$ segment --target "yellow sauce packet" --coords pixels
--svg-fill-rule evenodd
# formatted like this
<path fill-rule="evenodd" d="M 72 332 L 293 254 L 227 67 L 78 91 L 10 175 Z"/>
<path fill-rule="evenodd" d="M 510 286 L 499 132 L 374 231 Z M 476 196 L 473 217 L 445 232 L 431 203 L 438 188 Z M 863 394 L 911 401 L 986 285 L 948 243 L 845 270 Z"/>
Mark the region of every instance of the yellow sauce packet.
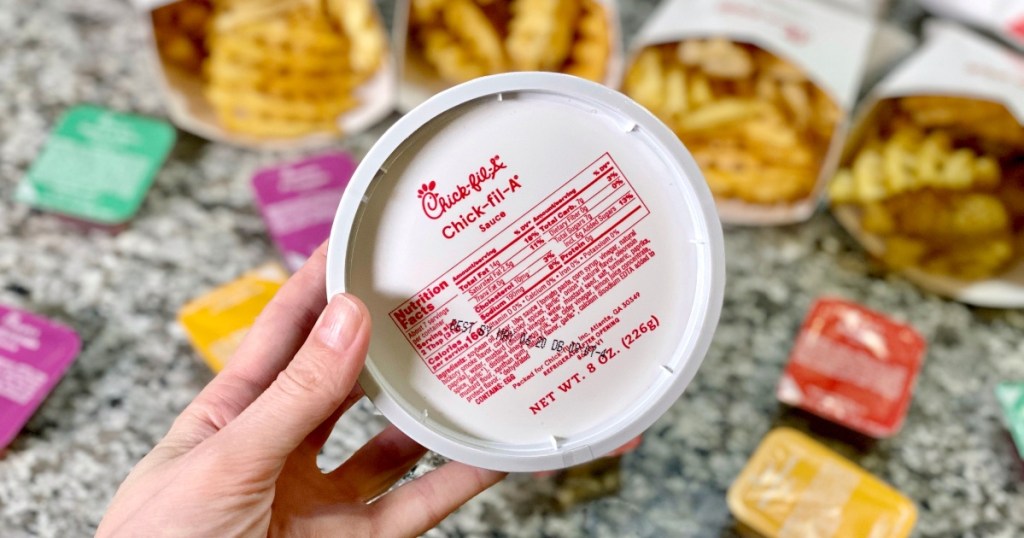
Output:
<path fill-rule="evenodd" d="M 776 428 L 766 436 L 728 492 L 728 504 L 732 514 L 743 524 L 767 538 L 826 537 L 851 537 L 896 538 L 909 536 L 916 520 L 917 510 L 913 502 L 863 469 L 800 432 L 787 428 Z"/>
<path fill-rule="evenodd" d="M 222 369 L 239 345 L 260 313 L 288 278 L 288 273 L 277 264 L 266 264 L 245 274 L 238 279 L 211 291 L 187 303 L 178 313 L 178 320 L 185 329 L 187 336 L 201 356 L 215 373 Z"/>

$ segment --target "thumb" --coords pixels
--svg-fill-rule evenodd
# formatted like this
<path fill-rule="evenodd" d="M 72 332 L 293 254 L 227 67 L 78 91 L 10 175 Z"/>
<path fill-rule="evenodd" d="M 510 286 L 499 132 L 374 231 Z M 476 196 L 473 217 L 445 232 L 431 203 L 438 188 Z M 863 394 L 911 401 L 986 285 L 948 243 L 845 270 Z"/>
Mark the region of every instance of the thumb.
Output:
<path fill-rule="evenodd" d="M 267 390 L 216 436 L 231 447 L 236 456 L 250 462 L 262 461 L 272 465 L 280 465 L 316 427 L 331 416 L 352 390 L 364 362 L 370 333 L 370 315 L 362 302 L 347 293 L 334 296 L 319 318 L 307 339 L 294 358 L 277 377 Z"/>

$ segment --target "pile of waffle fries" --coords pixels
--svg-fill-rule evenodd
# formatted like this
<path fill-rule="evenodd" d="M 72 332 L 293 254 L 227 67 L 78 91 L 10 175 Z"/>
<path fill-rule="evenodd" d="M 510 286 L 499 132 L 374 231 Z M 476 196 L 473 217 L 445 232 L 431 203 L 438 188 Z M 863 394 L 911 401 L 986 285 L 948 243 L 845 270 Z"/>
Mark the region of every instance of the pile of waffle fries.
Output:
<path fill-rule="evenodd" d="M 202 78 L 205 97 L 213 108 L 220 125 L 228 131 L 257 137 L 286 138 L 321 132 L 337 133 L 339 115 L 360 105 L 354 91 L 381 68 L 387 51 L 386 33 L 370 0 L 184 0 L 157 9 L 152 14 L 157 45 L 163 61 Z"/>

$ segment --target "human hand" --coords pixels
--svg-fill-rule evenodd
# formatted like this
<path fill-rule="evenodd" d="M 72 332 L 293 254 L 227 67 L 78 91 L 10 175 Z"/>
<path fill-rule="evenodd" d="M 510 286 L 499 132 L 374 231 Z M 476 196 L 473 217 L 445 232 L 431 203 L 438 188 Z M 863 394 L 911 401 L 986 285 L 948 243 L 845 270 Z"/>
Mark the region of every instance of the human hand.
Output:
<path fill-rule="evenodd" d="M 364 361 L 370 333 L 370 316 L 362 302 L 346 294 L 324 299 L 326 243 L 281 289 L 259 317 L 231 361 L 178 417 L 167 434 L 133 469 L 115 495 L 97 531 L 97 536 L 161 536 L 350 535 L 403 536 L 423 533 L 475 495 L 502 479 L 504 474 L 452 462 L 387 492 L 424 454 L 426 450 L 390 425 L 338 468 L 324 474 L 315 461 L 340 416 L 364 395 L 356 382 Z"/>

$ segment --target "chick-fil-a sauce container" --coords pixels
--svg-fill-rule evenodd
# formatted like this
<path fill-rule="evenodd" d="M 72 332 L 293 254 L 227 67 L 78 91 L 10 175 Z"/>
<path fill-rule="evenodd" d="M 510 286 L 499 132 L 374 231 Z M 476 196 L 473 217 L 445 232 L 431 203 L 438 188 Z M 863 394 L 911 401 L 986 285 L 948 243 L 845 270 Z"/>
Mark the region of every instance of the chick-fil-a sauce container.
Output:
<path fill-rule="evenodd" d="M 477 79 L 439 94 L 404 116 L 382 136 L 357 168 L 342 199 L 332 228 L 327 271 L 328 295 L 349 291 L 365 301 L 374 320 L 370 348 L 360 383 L 381 412 L 410 437 L 443 456 L 481 467 L 510 471 L 550 470 L 586 462 L 616 449 L 645 430 L 675 402 L 695 374 L 709 346 L 720 314 L 725 276 L 722 232 L 712 198 L 695 162 L 673 133 L 642 107 L 616 91 L 571 76 L 542 73 L 515 73 Z"/>

